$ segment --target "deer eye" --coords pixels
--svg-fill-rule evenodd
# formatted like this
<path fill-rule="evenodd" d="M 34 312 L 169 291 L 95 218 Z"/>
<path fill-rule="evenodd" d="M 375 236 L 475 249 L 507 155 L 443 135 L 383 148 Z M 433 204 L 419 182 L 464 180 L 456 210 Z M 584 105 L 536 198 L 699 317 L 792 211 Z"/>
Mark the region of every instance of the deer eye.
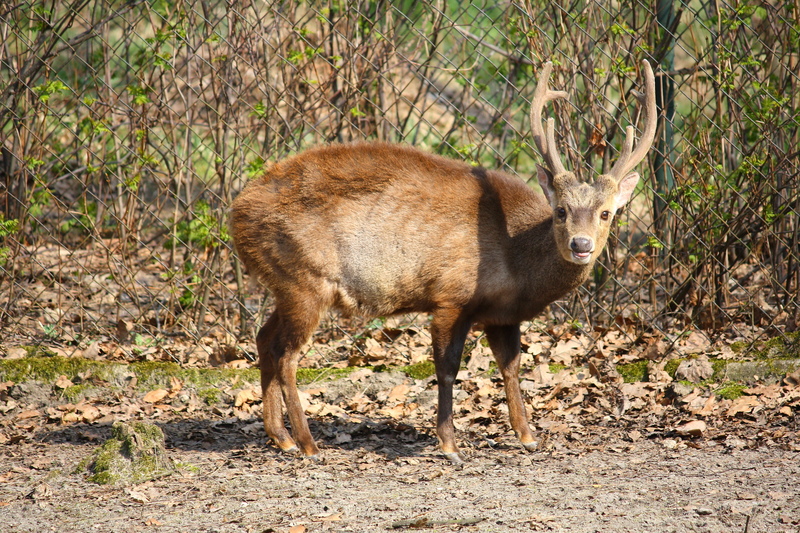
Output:
<path fill-rule="evenodd" d="M 564 220 L 566 219 L 567 214 L 565 208 L 561 207 L 556 208 L 556 213 L 559 219 Z"/>
<path fill-rule="evenodd" d="M 610 212 L 608 211 L 603 211 L 600 216 L 602 220 L 606 221 L 607 220 L 610 218 Z"/>

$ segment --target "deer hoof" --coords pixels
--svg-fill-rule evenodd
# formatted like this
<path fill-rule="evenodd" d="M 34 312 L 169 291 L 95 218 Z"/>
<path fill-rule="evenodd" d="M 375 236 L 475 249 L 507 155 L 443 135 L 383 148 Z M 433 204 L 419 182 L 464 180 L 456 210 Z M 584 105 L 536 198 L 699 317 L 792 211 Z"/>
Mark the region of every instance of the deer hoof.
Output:
<path fill-rule="evenodd" d="M 278 442 L 276 443 L 282 452 L 289 454 L 295 454 L 299 453 L 299 448 L 294 442 L 290 441 L 284 442 Z"/>
<path fill-rule="evenodd" d="M 443 454 L 445 458 L 449 460 L 453 465 L 463 464 L 464 461 L 461 455 L 457 452 L 444 452 Z"/>
<path fill-rule="evenodd" d="M 539 442 L 537 441 L 533 441 L 527 443 L 523 442 L 522 445 L 527 451 L 537 451 L 538 449 Z"/>

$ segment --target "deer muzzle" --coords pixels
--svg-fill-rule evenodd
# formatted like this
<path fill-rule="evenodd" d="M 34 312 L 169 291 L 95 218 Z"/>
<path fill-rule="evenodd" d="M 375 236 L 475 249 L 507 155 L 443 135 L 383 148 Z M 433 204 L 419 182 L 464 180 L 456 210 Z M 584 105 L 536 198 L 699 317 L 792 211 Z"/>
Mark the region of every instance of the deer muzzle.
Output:
<path fill-rule="evenodd" d="M 572 260 L 578 264 L 585 264 L 590 261 L 595 247 L 593 239 L 583 236 L 574 236 L 570 242 L 570 249 L 572 253 Z"/>

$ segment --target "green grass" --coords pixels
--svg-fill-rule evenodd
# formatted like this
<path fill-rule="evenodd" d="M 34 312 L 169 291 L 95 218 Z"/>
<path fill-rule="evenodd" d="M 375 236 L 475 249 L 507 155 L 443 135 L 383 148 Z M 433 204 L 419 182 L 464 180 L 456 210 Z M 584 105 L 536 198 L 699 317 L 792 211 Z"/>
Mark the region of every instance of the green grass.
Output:
<path fill-rule="evenodd" d="M 743 393 L 747 386 L 739 382 L 727 382 L 713 392 L 720 397 L 725 399 L 732 400 L 739 398 Z"/>
<path fill-rule="evenodd" d="M 648 375 L 647 372 L 647 365 L 648 361 L 644 360 L 625 364 L 617 365 L 616 369 L 623 378 L 624 382 L 628 383 L 632 383 L 646 380 Z"/>
<path fill-rule="evenodd" d="M 423 361 L 418 363 L 399 368 L 401 371 L 413 379 L 425 379 L 435 374 L 435 364 L 431 361 Z"/>

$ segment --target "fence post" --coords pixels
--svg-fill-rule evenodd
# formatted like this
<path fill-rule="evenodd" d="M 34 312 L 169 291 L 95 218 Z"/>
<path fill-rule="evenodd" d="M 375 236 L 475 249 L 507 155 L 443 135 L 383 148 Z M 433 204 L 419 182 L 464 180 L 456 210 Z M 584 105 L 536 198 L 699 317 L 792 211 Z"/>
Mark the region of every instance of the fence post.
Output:
<path fill-rule="evenodd" d="M 673 149 L 673 125 L 672 121 L 674 114 L 674 79 L 666 73 L 673 71 L 674 63 L 674 32 L 675 15 L 673 0 L 657 0 L 657 22 L 663 33 L 657 50 L 663 50 L 663 55 L 659 58 L 660 74 L 656 79 L 656 101 L 661 121 L 654 159 L 655 185 L 654 204 L 654 223 L 656 234 L 663 243 L 668 239 L 667 231 L 669 219 L 667 212 L 667 203 L 665 199 L 675 187 L 675 183 L 672 165 Z"/>

